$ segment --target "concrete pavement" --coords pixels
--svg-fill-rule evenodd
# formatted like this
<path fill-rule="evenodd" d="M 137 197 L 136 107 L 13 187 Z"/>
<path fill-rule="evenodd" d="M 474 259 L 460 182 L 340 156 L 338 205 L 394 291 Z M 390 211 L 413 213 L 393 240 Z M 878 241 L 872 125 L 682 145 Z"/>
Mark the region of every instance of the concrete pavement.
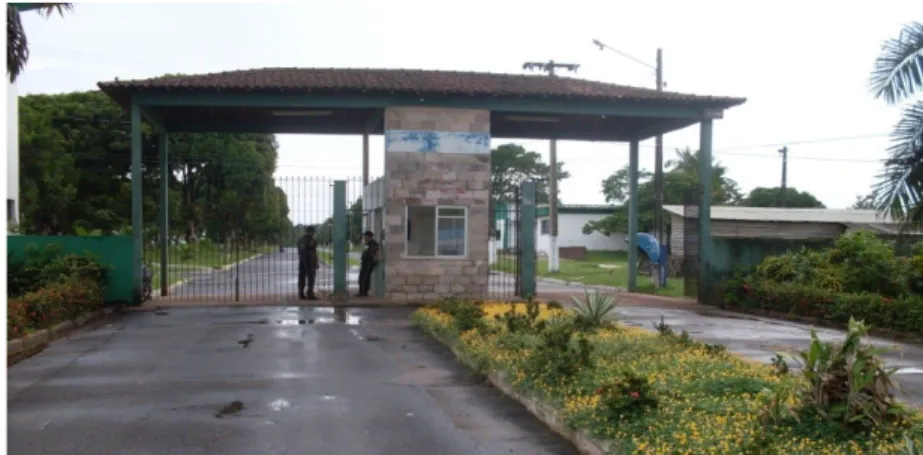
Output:
<path fill-rule="evenodd" d="M 347 310 L 327 308 L 262 307 L 180 308 L 122 314 L 99 328 L 83 331 L 8 369 L 8 449 L 13 455 L 166 454 L 270 455 L 275 454 L 376 455 L 575 454 L 574 449 L 543 426 L 522 408 L 460 367 L 448 351 L 410 328 L 407 309 Z"/>

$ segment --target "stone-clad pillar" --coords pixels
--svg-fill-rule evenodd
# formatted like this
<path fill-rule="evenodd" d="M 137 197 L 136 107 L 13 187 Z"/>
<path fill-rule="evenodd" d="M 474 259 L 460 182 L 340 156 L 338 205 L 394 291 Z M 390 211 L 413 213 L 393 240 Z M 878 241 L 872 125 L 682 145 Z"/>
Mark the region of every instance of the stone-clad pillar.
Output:
<path fill-rule="evenodd" d="M 415 107 L 393 107 L 386 110 L 384 127 L 386 144 L 385 165 L 386 193 L 385 225 L 386 297 L 401 300 L 433 300 L 443 296 L 453 295 L 486 298 L 489 268 L 488 262 L 490 175 L 490 112 L 485 110 Z M 466 253 L 463 257 L 409 257 L 406 253 L 407 240 L 407 206 L 450 206 L 467 208 Z"/>

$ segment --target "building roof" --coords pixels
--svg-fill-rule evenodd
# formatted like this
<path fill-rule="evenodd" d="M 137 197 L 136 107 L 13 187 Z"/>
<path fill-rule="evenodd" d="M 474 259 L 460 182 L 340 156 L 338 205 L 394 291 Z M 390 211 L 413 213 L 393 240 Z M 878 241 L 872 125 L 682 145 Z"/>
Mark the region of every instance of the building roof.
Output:
<path fill-rule="evenodd" d="M 853 224 L 886 223 L 894 223 L 888 217 L 872 210 L 807 208 L 762 208 L 731 206 L 711 206 L 711 220 L 760 221 Z M 685 206 L 679 205 L 665 205 L 664 210 L 670 213 L 681 217 L 685 217 Z"/>
<path fill-rule="evenodd" d="M 533 75 L 399 69 L 309 68 L 263 68 L 194 75 L 164 76 L 150 79 L 103 82 L 98 84 L 103 91 L 124 104 L 124 98 L 134 91 L 214 92 L 236 91 L 249 92 L 259 91 L 329 93 L 351 92 L 366 94 L 396 94 L 394 93 L 487 96 L 546 97 L 592 100 L 681 103 L 713 108 L 728 108 L 745 103 L 745 98 L 721 97 L 676 93 L 566 77 L 552 77 Z"/>
<path fill-rule="evenodd" d="M 598 214 L 607 215 L 612 214 L 616 210 L 616 206 L 606 205 L 570 204 L 570 205 L 558 204 L 558 214 Z M 536 207 L 536 217 L 545 217 L 549 216 L 549 206 L 546 204 L 541 204 Z"/>

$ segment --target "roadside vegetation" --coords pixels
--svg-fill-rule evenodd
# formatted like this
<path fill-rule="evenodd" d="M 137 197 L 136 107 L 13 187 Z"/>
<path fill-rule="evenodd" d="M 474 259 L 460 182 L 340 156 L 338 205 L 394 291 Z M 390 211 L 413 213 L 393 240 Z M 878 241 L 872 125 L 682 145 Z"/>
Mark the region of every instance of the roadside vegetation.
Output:
<path fill-rule="evenodd" d="M 862 322 L 851 321 L 847 338 L 840 344 L 822 342 L 815 337 L 809 349 L 796 356 L 803 368 L 790 375 L 789 363 L 795 360 L 780 357 L 771 365 L 763 365 L 728 353 L 723 346 L 700 343 L 660 322 L 652 322 L 653 331 L 621 325 L 614 319 L 617 301 L 604 294 L 588 294 L 567 309 L 556 303 L 482 303 L 459 299 L 445 299 L 412 315 L 416 326 L 454 348 L 460 359 L 480 372 L 501 375 L 520 392 L 535 397 L 555 408 L 570 427 L 584 430 L 594 438 L 609 443 L 612 453 L 666 454 L 685 453 L 746 454 L 902 454 L 923 442 L 923 422 L 918 413 L 899 404 L 893 395 L 892 373 L 881 364 L 880 352 L 861 343 L 867 328 Z"/>

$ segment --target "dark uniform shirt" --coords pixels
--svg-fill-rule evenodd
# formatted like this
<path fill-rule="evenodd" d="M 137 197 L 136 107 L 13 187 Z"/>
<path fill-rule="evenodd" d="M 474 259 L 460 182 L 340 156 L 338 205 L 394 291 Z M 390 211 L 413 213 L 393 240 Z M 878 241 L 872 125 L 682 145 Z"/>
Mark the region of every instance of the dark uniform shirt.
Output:
<path fill-rule="evenodd" d="M 361 256 L 361 262 L 368 263 L 374 263 L 378 261 L 379 244 L 375 239 L 368 241 L 366 249 L 363 252 Z"/>
<path fill-rule="evenodd" d="M 316 239 L 310 235 L 305 235 L 299 239 L 298 244 L 299 260 L 304 263 L 310 268 L 318 268 L 318 261 Z"/>

